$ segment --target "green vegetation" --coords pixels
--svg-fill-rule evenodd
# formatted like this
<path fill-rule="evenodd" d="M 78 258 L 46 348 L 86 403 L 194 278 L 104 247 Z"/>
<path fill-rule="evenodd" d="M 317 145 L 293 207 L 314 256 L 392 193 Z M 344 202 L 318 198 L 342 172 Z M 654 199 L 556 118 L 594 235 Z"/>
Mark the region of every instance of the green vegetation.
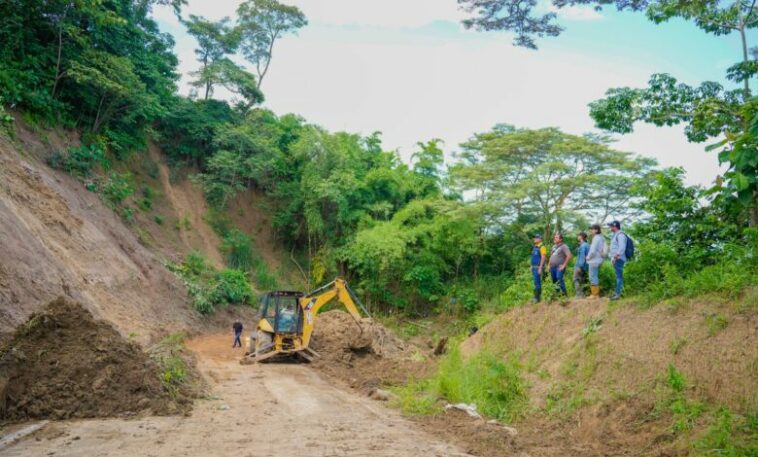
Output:
<path fill-rule="evenodd" d="M 658 394 L 659 397 L 656 404 L 654 414 L 660 414 L 664 412 L 670 413 L 672 417 L 672 432 L 679 433 L 692 429 L 696 420 L 703 414 L 705 406 L 701 402 L 688 399 L 686 395 L 687 383 L 686 379 L 682 373 L 673 365 L 669 364 L 665 381 L 665 385 L 662 390 Z"/>
<path fill-rule="evenodd" d="M 476 405 L 478 411 L 487 416 L 510 422 L 523 415 L 527 404 L 526 385 L 521 373 L 522 368 L 515 357 L 503 359 L 487 352 L 480 352 L 464 360 L 455 344 L 454 349 L 443 358 L 435 375 L 423 381 L 410 383 L 394 390 L 399 395 L 396 404 L 406 412 L 412 414 L 431 414 L 441 411 L 437 399 L 444 398 L 453 403 L 464 403 Z"/>
<path fill-rule="evenodd" d="M 193 305 L 197 311 L 203 314 L 212 314 L 217 307 L 224 307 L 231 304 L 248 305 L 254 305 L 254 293 L 249 281 L 248 275 L 243 271 L 235 269 L 225 269 L 218 271 L 209 264 L 202 255 L 196 252 L 191 252 L 181 264 L 169 264 L 168 267 L 183 279 L 191 297 Z"/>
<path fill-rule="evenodd" d="M 65 152 L 58 151 L 49 157 L 48 164 L 54 168 L 61 169 L 75 176 L 82 177 L 89 177 L 97 166 L 105 168 L 109 167 L 105 157 L 105 153 L 101 148 L 95 145 L 87 146 L 83 145 L 79 147 L 71 147 Z"/>
<path fill-rule="evenodd" d="M 619 214 L 632 223 L 624 225 L 639 243 L 639 257 L 628 265 L 626 295 L 644 307 L 669 299 L 717 293 L 736 299 L 756 281 L 756 231 L 744 227 L 756 224 L 754 143 L 755 103 L 749 100 L 748 78 L 756 72 L 751 60 L 730 69 L 729 77 L 746 87 L 733 92 L 707 82 L 698 88 L 677 84 L 671 77 L 657 76 L 649 89 L 614 90 L 590 109 L 599 126 L 619 133 L 629 131 L 636 120 L 658 124 L 686 123 L 689 139 L 700 142 L 727 133 L 726 141 L 714 146 L 731 167 L 721 188 L 707 189 L 685 185 L 681 169 L 657 170 L 655 162 L 613 149 L 610 139 L 600 134 L 571 135 L 554 128 L 530 129 L 501 124 L 464 142 L 450 164 L 438 138 L 419 142 L 409 164 L 382 147 L 380 132 L 364 137 L 344 132 L 329 132 L 293 114 L 279 115 L 255 106 L 262 101 L 261 84 L 270 66 L 276 41 L 308 24 L 301 11 L 273 0 L 248 0 L 240 5 L 235 18 L 215 21 L 192 15 L 181 20 L 198 43 L 195 52 L 200 68 L 191 75 L 196 93 L 189 98 L 176 95 L 177 61 L 170 36 L 160 33 L 150 11 L 154 5 L 171 3 L 179 15 L 183 2 L 178 0 L 83 2 L 12 0 L 1 5 L 0 97 L 34 122 L 79 128 L 84 145 L 54 154 L 49 163 L 87 180 L 87 189 L 98 191 L 126 220 L 133 221 L 135 208 L 151 211 L 156 193 L 147 185 L 135 190 L 126 174 L 109 173 L 110 163 L 122 161 L 153 139 L 160 145 L 173 169 L 190 168 L 220 220 L 237 192 L 253 188 L 265 195 L 277 241 L 302 262 L 310 284 L 320 284 L 337 275 L 345 275 L 372 309 L 418 317 L 443 312 L 461 317 L 522 305 L 532 296 L 527 260 L 531 233 L 575 232 Z M 660 1 L 642 3 L 657 23 L 678 16 L 692 21 L 709 33 L 750 30 L 758 23 L 744 5 L 727 14 L 720 7 L 703 3 L 689 9 Z M 219 231 L 229 266 L 249 272 L 258 288 L 275 288 L 275 277 L 238 231 L 228 226 Z M 529 23 L 519 33 L 518 44 L 531 45 L 541 23 Z M 508 16 L 510 0 L 487 0 L 494 14 Z M 525 14 L 491 26 L 509 29 L 535 12 L 526 4 Z M 476 6 L 467 25 L 487 29 L 487 19 Z M 601 288 L 609 291 L 614 275 L 607 264 L 601 271 Z M 230 59 L 238 52 L 256 69 L 253 75 Z M 235 94 L 231 103 L 213 98 L 220 86 Z M 178 221 L 176 230 L 191 230 L 188 217 Z M 725 111 L 723 116 L 707 108 L 711 102 Z M 680 97 L 686 109 L 667 106 Z M 160 174 L 154 163 L 147 171 L 155 178 Z M 726 24 L 724 30 L 710 27 L 716 22 Z M 575 248 L 574 236 L 566 237 L 570 248 Z M 552 28 L 541 31 L 551 36 L 560 30 Z M 544 298 L 554 298 L 548 285 Z M 550 14 L 543 26 L 554 23 Z M 657 98 L 667 103 L 652 106 Z"/>
<path fill-rule="evenodd" d="M 160 377 L 163 387 L 174 397 L 178 396 L 180 390 L 185 386 L 188 381 L 189 368 L 182 354 L 184 349 L 184 342 L 187 336 L 183 333 L 175 333 L 166 337 L 153 347 L 149 351 L 151 358 L 160 366 Z"/>
<path fill-rule="evenodd" d="M 736 416 L 727 408 L 720 408 L 713 416 L 712 422 L 704 434 L 694 443 L 693 447 L 699 454 L 710 455 L 742 457 L 754 456 L 758 454 L 758 444 L 755 439 L 758 434 L 758 417 L 754 414 L 746 417 Z"/>

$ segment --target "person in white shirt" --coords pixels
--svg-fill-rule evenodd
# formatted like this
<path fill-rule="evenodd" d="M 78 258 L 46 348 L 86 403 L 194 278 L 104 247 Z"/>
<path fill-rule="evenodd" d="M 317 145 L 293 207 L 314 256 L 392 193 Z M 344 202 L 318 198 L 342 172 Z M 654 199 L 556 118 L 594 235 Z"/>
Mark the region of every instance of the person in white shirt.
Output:
<path fill-rule="evenodd" d="M 591 298 L 599 298 L 600 294 L 599 281 L 599 271 L 604 259 L 605 240 L 601 232 L 601 226 L 598 224 L 593 224 L 590 228 L 590 232 L 592 236 L 590 247 L 586 259 L 589 266 L 589 274 L 590 282 Z"/>
<path fill-rule="evenodd" d="M 614 221 L 608 224 L 612 233 L 609 256 L 614 267 L 616 278 L 616 283 L 615 292 L 611 299 L 612 300 L 618 300 L 621 296 L 624 282 L 623 275 L 624 266 L 627 260 L 626 255 L 626 250 L 628 238 L 621 230 L 621 225 L 619 221 Z"/>

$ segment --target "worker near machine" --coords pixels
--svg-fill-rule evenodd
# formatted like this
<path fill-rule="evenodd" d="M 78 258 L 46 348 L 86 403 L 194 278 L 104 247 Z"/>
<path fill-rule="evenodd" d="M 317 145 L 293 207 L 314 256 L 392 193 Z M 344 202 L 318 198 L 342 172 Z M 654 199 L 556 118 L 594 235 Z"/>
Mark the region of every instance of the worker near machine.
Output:
<path fill-rule="evenodd" d="M 235 336 L 234 342 L 233 344 L 233 348 L 238 347 L 242 347 L 241 341 L 241 337 L 243 330 L 243 325 L 240 321 L 235 321 L 233 324 L 233 329 Z"/>
<path fill-rule="evenodd" d="M 534 288 L 534 296 L 533 303 L 537 303 L 541 300 L 542 282 L 542 277 L 547 251 L 542 241 L 542 235 L 538 234 L 535 234 L 533 240 L 534 245 L 533 245 L 531 257 L 531 271 L 533 276 Z"/>

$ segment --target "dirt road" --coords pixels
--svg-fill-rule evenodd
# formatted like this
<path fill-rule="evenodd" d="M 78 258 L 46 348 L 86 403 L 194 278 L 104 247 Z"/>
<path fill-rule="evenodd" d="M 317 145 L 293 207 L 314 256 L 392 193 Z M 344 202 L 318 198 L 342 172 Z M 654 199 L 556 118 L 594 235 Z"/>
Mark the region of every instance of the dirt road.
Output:
<path fill-rule="evenodd" d="M 0 455 L 29 457 L 44 456 L 125 456 L 283 456 L 464 456 L 468 454 L 419 430 L 395 411 L 388 409 L 381 404 L 335 387 L 306 366 L 277 364 L 243 366 L 238 363 L 239 351 L 231 352 L 229 335 L 212 335 L 191 340 L 187 345 L 197 353 L 199 367 L 211 385 L 211 397 L 198 402 L 190 417 L 152 417 L 130 420 L 117 419 L 68 421 L 48 424 L 40 431 L 0 451 Z"/>

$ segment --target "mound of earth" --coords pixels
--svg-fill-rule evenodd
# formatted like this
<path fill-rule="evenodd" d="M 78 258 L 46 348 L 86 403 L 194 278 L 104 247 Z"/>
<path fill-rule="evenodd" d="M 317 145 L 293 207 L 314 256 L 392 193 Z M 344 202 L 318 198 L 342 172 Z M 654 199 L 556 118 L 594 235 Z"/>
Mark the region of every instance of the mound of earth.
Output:
<path fill-rule="evenodd" d="M 0 350 L 0 421 L 11 421 L 48 418 L 55 419 L 121 416 L 145 412 L 156 414 L 173 414 L 189 408 L 191 403 L 186 397 L 173 398 L 162 385 L 159 366 L 144 353 L 137 344 L 124 338 L 108 323 L 94 319 L 91 313 L 76 303 L 59 298 L 47 304 L 41 312 L 33 314 L 27 322 L 18 327 L 11 342 Z"/>
<path fill-rule="evenodd" d="M 404 383 L 411 378 L 418 378 L 427 373 L 431 365 L 426 363 L 423 355 L 414 357 L 420 350 L 410 346 L 395 335 L 388 329 L 379 323 L 370 319 L 362 319 L 359 324 L 347 313 L 337 310 L 320 313 L 316 319 L 310 347 L 321 356 L 314 364 L 316 368 L 331 376 L 346 382 L 350 386 L 367 392 L 375 388 L 390 384 Z"/>
<path fill-rule="evenodd" d="M 334 310 L 318 314 L 312 338 L 312 348 L 322 355 L 334 359 L 350 359 L 352 354 L 371 354 L 381 357 L 396 357 L 402 355 L 407 349 L 407 345 L 382 325 L 370 319 L 362 319 L 359 323 L 350 315 L 342 311 Z"/>

